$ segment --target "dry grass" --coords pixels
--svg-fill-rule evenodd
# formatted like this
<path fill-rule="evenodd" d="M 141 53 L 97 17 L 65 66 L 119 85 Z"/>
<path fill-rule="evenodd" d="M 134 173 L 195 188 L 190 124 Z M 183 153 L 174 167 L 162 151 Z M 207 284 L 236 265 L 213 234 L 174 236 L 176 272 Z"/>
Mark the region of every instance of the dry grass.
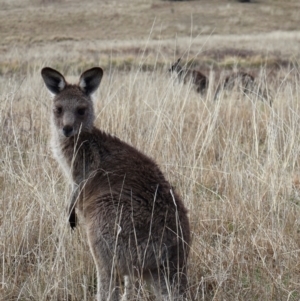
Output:
<path fill-rule="evenodd" d="M 189 262 L 190 293 L 197 300 L 300 300 L 300 294 L 300 98 L 298 55 L 299 32 L 272 32 L 273 30 L 292 29 L 299 17 L 299 1 L 261 1 L 248 5 L 214 0 L 203 4 L 206 10 L 200 8 L 199 1 L 172 4 L 160 1 L 141 1 L 119 4 L 124 15 L 111 19 L 112 10 L 110 1 L 91 1 L 83 11 L 79 4 L 63 0 L 44 4 L 37 0 L 19 1 L 3 1 L 0 22 L 2 30 L 0 34 L 0 228 L 0 300 L 12 301 L 17 300 L 93 300 L 95 289 L 95 270 L 82 227 L 72 233 L 68 226 L 65 211 L 70 191 L 49 149 L 49 110 L 51 102 L 40 76 L 40 69 L 47 64 L 77 78 L 80 72 L 94 65 L 104 66 L 106 70 L 97 98 L 96 109 L 98 126 L 135 146 L 155 159 L 182 196 L 189 210 L 193 235 L 192 250 Z M 274 101 L 272 106 L 257 100 L 255 94 L 245 96 L 229 93 L 214 103 L 212 85 L 206 96 L 199 96 L 190 85 L 176 85 L 165 71 L 167 67 L 178 55 L 185 54 L 187 60 L 195 57 L 199 52 L 203 55 L 188 63 L 203 66 L 208 76 L 210 67 L 242 67 L 261 75 L 261 81 L 273 95 Z M 214 29 L 217 34 L 210 37 L 202 35 L 190 41 L 190 11 L 195 11 L 194 23 L 206 15 L 207 32 L 199 27 L 194 34 L 209 33 Z M 143 40 L 150 31 L 155 13 L 165 22 L 157 23 L 148 42 Z M 213 14 L 221 15 L 215 29 L 209 25 Z M 176 12 L 179 19 L 175 28 L 168 25 Z M 97 13 L 103 7 L 107 8 L 98 24 Z M 226 20 L 248 26 L 224 26 Z M 270 33 L 253 36 L 252 32 L 259 32 L 263 28 Z M 230 19 L 233 15 L 246 17 L 239 20 Z M 264 24 L 256 21 L 266 15 Z M 214 5 L 222 5 L 223 9 L 213 9 Z M 175 31 L 181 37 L 174 41 Z M 225 9 L 228 3 L 234 10 Z M 162 23 L 167 28 L 161 31 Z M 272 68 L 280 61 L 278 68 Z"/>
<path fill-rule="evenodd" d="M 7 45 L 8 42 L 38 43 L 51 41 L 54 37 L 75 40 L 111 40 L 120 39 L 125 40 L 144 39 L 155 21 L 153 28 L 153 39 L 168 39 L 176 36 L 183 37 L 190 36 L 192 23 L 193 35 L 227 34 L 249 34 L 276 31 L 291 31 L 299 29 L 298 24 L 300 3 L 296 0 L 287 1 L 257 0 L 250 4 L 239 3 L 235 0 L 215 0 L 187 1 L 174 3 L 168 1 L 154 0 L 130 0 L 116 1 L 92 0 L 85 2 L 77 0 L 3 0 L 2 9 L 0 13 L 1 19 L 0 45 Z"/>
<path fill-rule="evenodd" d="M 298 0 L 283 1 L 259 0 L 249 4 L 239 3 L 234 0 L 215 0 L 176 2 L 156 0 L 126 0 L 118 1 L 90 0 L 85 2 L 77 0 L 9 0 L 4 0 L 0 12 L 0 75 L 12 72 L 25 72 L 35 64 L 47 63 L 60 68 L 83 68 L 88 65 L 100 64 L 108 68 L 126 69 L 136 62 L 136 57 L 146 50 L 144 64 L 153 70 L 155 63 L 163 66 L 182 56 L 205 70 L 209 70 L 211 66 L 232 68 L 236 64 L 247 68 L 265 66 L 271 67 L 293 63 L 299 58 L 299 46 L 300 36 L 298 22 L 300 15 L 300 4 Z"/>
<path fill-rule="evenodd" d="M 163 73 L 156 71 L 147 73 L 133 70 L 128 73 L 116 72 L 106 73 L 97 102 L 97 126 L 122 138 L 156 159 L 171 181 L 181 193 L 189 210 L 193 234 L 193 240 L 189 274 L 191 294 L 198 300 L 298 300 L 300 296 L 300 246 L 299 231 L 300 227 L 299 118 L 299 94 L 298 75 L 296 70 L 289 70 L 292 74 L 288 80 L 274 82 L 271 87 L 275 96 L 273 107 L 255 100 L 255 96 L 225 98 L 216 103 L 212 101 L 210 93 L 202 99 L 190 86 L 177 86 Z M 65 181 L 52 158 L 47 141 L 49 134 L 48 124 L 50 100 L 40 78 L 39 69 L 21 78 L 15 76 L 1 79 L 1 172 L 0 176 L 1 196 L 1 292 L 3 300 L 92 300 L 95 287 L 95 275 L 94 266 L 82 231 L 79 227 L 73 234 L 69 229 L 64 211 L 69 194 Z M 283 76 L 289 72 L 285 70 Z"/>

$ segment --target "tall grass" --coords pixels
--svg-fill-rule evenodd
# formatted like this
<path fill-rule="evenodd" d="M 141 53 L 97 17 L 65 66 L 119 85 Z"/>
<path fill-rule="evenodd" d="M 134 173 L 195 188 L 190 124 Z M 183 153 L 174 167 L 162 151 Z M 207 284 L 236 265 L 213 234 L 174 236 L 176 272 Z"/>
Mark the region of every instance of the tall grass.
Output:
<path fill-rule="evenodd" d="M 155 159 L 181 195 L 189 211 L 193 239 L 189 261 L 189 283 L 191 294 L 195 300 L 300 300 L 300 159 L 299 83 L 297 70 L 280 70 L 268 86 L 274 97 L 273 107 L 257 100 L 255 94 L 243 96 L 227 93 L 214 103 L 212 90 L 203 96 L 196 93 L 190 85 L 178 85 L 163 71 L 143 72 L 133 70 L 126 72 L 107 70 L 96 99 L 97 126 L 125 140 Z M 68 225 L 65 210 L 70 192 L 66 182 L 49 150 L 49 119 L 51 102 L 40 76 L 41 64 L 23 74 L 8 75 L 0 79 L 0 227 L 0 300 L 93 300 L 95 291 L 95 268 L 87 245 L 83 228 L 79 227 L 72 233 Z"/>

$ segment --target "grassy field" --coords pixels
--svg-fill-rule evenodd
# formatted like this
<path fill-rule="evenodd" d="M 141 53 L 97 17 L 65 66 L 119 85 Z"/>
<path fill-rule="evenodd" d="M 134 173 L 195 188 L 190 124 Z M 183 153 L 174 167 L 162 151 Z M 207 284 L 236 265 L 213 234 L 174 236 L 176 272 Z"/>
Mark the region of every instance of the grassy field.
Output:
<path fill-rule="evenodd" d="M 83 228 L 79 227 L 73 233 L 68 227 L 65 209 L 71 192 L 49 149 L 49 121 L 51 101 L 40 75 L 41 67 L 50 66 L 68 74 L 68 79 L 76 81 L 80 73 L 87 68 L 97 65 L 104 67 L 105 75 L 96 98 L 96 123 L 100 128 L 117 136 L 154 158 L 181 195 L 189 211 L 193 239 L 189 263 L 190 300 L 300 300 L 300 116 L 299 31 L 300 1 L 280 1 L 262 0 L 247 4 L 224 0 L 173 2 L 155 0 L 91 1 L 84 3 L 73 1 L 1 0 L 0 23 L 0 253 L 0 301 L 33 300 L 39 301 L 58 300 L 93 300 L 96 282 L 94 265 L 87 245 Z M 273 105 L 260 101 L 255 93 L 244 96 L 228 92 L 217 101 L 213 101 L 215 85 L 211 84 L 206 94 L 200 96 L 191 85 L 178 84 L 167 74 L 167 67 L 181 55 L 186 63 L 199 68 L 212 79 L 215 72 L 237 69 L 252 72 L 273 96 Z"/>

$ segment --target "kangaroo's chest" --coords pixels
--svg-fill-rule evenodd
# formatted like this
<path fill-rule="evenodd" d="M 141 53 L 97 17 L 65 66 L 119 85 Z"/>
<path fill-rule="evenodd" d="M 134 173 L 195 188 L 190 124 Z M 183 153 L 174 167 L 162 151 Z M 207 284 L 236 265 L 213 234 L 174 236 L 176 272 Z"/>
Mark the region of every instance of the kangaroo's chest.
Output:
<path fill-rule="evenodd" d="M 60 141 L 54 136 L 52 136 L 51 141 L 51 149 L 54 157 L 63 171 L 69 182 L 71 183 L 75 182 L 73 180 L 71 166 L 70 161 L 69 163 L 62 149 Z"/>

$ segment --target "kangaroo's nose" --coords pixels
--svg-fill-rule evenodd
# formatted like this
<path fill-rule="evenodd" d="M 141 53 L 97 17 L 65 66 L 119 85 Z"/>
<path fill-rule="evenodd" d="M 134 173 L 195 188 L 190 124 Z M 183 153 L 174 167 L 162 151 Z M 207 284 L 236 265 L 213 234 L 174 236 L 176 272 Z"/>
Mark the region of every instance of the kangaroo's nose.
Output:
<path fill-rule="evenodd" d="M 66 137 L 70 137 L 73 131 L 73 127 L 69 125 L 67 125 L 63 127 L 63 133 Z"/>

